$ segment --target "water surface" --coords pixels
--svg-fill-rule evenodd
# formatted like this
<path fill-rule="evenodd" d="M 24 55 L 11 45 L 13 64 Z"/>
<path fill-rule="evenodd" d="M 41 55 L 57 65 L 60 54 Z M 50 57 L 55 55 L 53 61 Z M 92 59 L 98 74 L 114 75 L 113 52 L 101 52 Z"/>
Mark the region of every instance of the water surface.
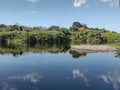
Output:
<path fill-rule="evenodd" d="M 114 52 L 94 53 L 90 53 L 85 56 L 85 55 L 78 58 L 73 58 L 73 57 L 69 52 L 51 53 L 46 52 L 44 53 L 34 53 L 28 52 L 30 53 L 24 53 L 23 55 L 19 56 L 16 57 L 11 54 L 6 54 L 0 55 L 0 90 L 119 90 L 120 88 L 120 59 L 115 57 L 115 53 Z"/>

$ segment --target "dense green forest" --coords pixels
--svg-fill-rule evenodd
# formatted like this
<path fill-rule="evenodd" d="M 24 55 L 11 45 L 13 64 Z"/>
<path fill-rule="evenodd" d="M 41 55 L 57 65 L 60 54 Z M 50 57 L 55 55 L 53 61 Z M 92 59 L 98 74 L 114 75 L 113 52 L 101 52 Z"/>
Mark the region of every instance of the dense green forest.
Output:
<path fill-rule="evenodd" d="M 102 44 L 115 43 L 120 42 L 120 34 L 118 33 L 109 31 L 104 29 L 92 28 L 87 27 L 87 25 L 77 22 L 73 22 L 72 26 L 70 28 L 66 28 L 57 26 L 54 25 L 48 28 L 42 27 L 41 26 L 37 27 L 30 27 L 22 26 L 18 24 L 10 25 L 0 24 L 0 47 L 3 47 L 15 45 L 21 45 L 26 44 L 30 46 L 35 46 L 37 44 L 46 44 L 44 43 L 51 44 L 58 44 L 58 45 L 63 43 L 64 44 L 68 43 L 73 44 Z"/>

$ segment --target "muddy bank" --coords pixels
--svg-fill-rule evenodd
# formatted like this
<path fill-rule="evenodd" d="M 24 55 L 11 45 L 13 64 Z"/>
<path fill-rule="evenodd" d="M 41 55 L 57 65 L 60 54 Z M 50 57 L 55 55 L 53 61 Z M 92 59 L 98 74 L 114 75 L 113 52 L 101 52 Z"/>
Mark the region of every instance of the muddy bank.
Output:
<path fill-rule="evenodd" d="M 107 45 L 71 45 L 71 50 L 80 51 L 78 50 L 82 51 L 81 50 L 85 51 L 98 52 L 109 52 L 117 50 L 115 49 L 117 48 Z"/>

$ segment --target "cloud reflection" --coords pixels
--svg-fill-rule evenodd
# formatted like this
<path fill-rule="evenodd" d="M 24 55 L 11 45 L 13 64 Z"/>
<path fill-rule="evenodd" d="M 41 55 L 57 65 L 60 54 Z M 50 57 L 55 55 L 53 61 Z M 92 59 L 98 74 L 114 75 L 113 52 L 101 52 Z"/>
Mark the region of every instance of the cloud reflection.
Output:
<path fill-rule="evenodd" d="M 86 77 L 84 73 L 77 69 L 74 69 L 72 73 L 73 73 L 73 78 L 75 79 L 79 78 L 77 79 L 83 79 L 87 87 L 88 85 L 89 87 L 89 81 L 87 77 Z"/>
<path fill-rule="evenodd" d="M 116 90 L 120 89 L 120 73 L 116 72 L 107 72 L 106 74 L 100 75 L 100 78 L 107 84 L 112 84 L 113 88 Z"/>
<path fill-rule="evenodd" d="M 13 76 L 8 78 L 8 79 L 15 80 L 21 80 L 30 82 L 34 84 L 36 84 L 40 82 L 40 81 L 43 77 L 39 75 L 36 73 L 29 73 L 31 74 L 27 74 L 22 76 Z"/>
<path fill-rule="evenodd" d="M 2 84 L 2 90 L 18 90 L 16 88 L 11 86 L 8 84 L 4 82 Z"/>

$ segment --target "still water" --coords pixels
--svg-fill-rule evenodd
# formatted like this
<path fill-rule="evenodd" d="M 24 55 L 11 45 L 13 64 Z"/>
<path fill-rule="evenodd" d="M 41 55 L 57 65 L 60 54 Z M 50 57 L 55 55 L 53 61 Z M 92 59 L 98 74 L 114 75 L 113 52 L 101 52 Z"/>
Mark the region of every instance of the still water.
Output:
<path fill-rule="evenodd" d="M 23 55 L 19 56 L 16 57 L 11 54 L 6 54 L 0 55 L 0 90 L 120 90 L 120 58 L 116 58 L 114 52 L 94 53 L 90 53 L 85 56 L 82 56 L 78 58 L 73 58 L 73 56 L 67 51 L 68 52 L 63 52 L 55 54 L 56 53 L 47 53 L 49 52 L 41 53 L 24 53 Z"/>

